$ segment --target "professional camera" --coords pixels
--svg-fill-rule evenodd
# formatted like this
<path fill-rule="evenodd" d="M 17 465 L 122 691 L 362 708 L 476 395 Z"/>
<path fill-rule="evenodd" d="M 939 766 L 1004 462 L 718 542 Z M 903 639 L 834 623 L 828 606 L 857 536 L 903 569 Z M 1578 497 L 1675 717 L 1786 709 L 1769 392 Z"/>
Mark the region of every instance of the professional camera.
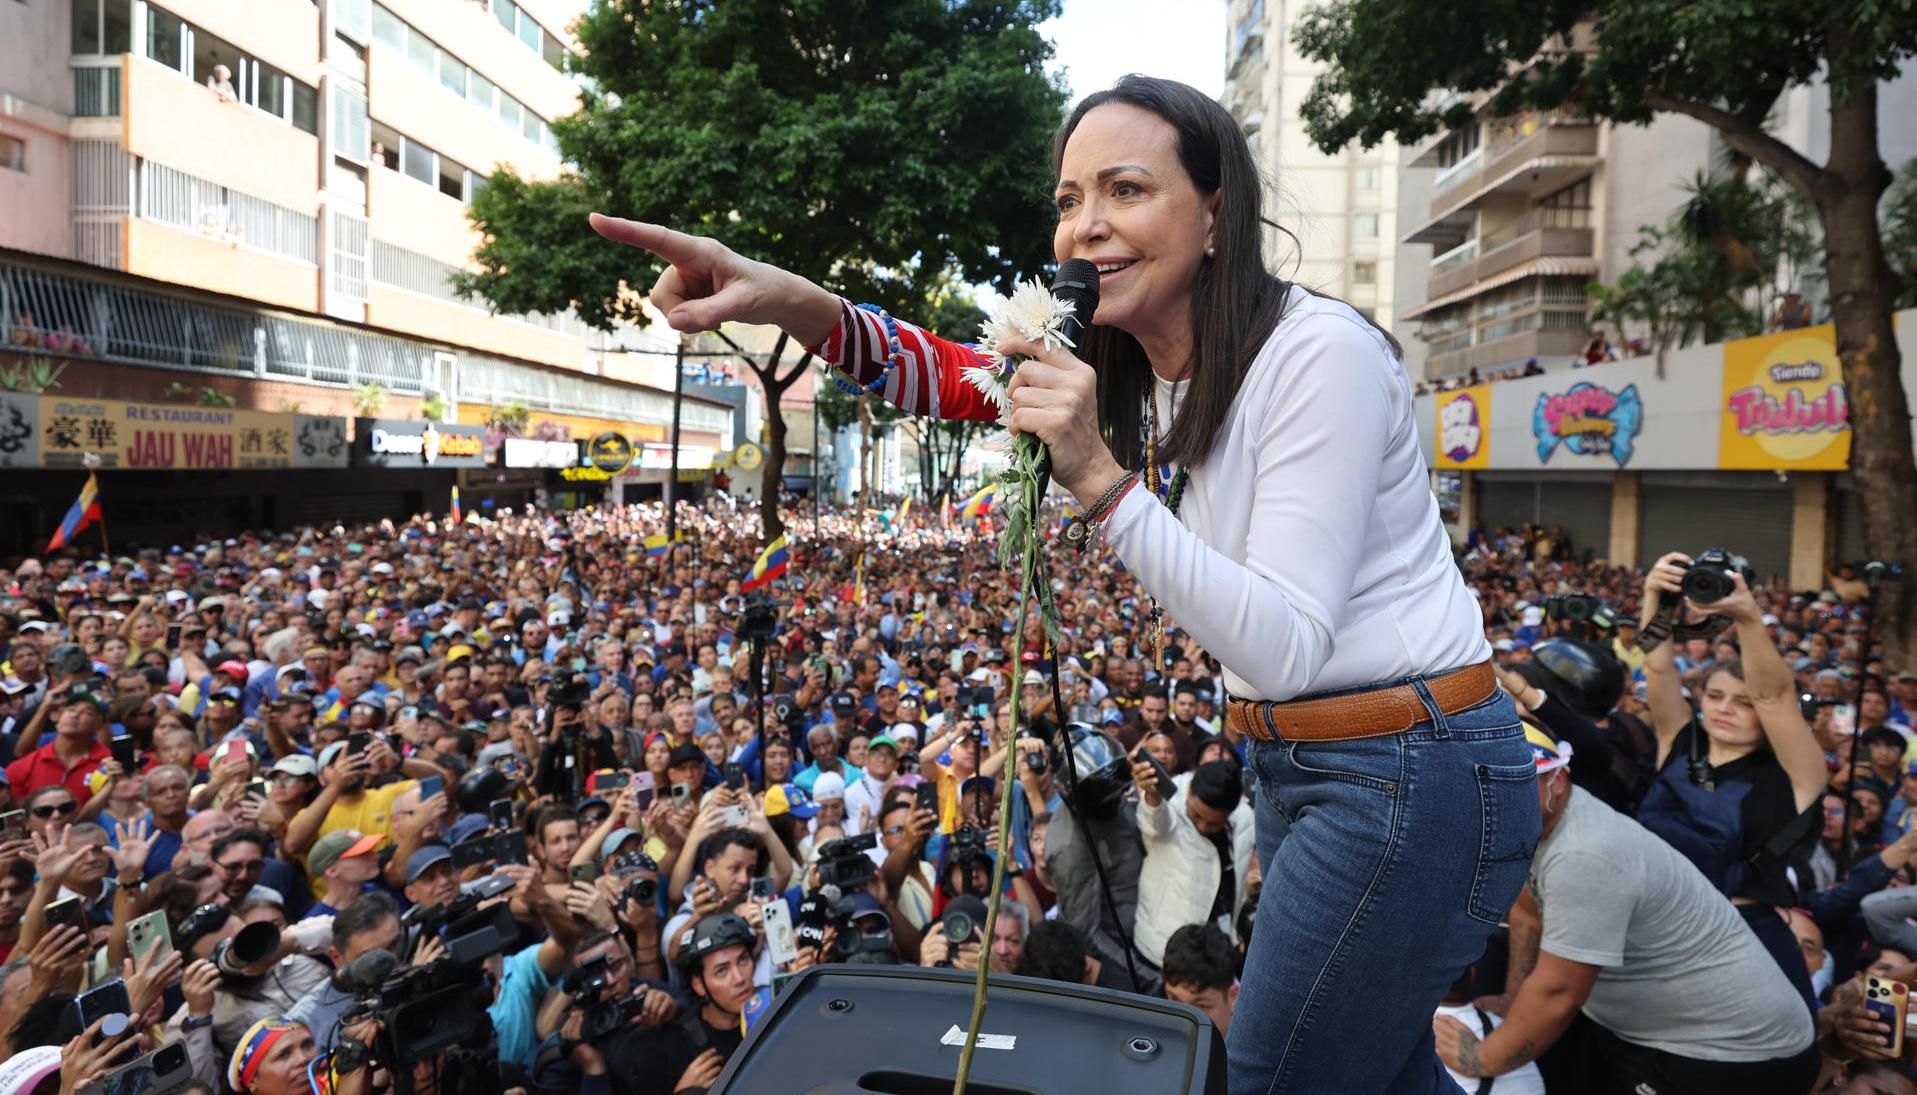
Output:
<path fill-rule="evenodd" d="M 1733 593 L 1735 588 L 1733 574 L 1742 574 L 1748 586 L 1756 581 L 1754 572 L 1745 558 L 1720 549 L 1710 549 L 1696 556 L 1688 567 L 1681 581 L 1682 594 L 1695 604 L 1709 604 L 1714 603 Z"/>
<path fill-rule="evenodd" d="M 740 621 L 734 631 L 738 641 L 756 644 L 771 640 L 777 629 L 777 611 L 788 606 L 757 590 L 746 595 Z"/>
<path fill-rule="evenodd" d="M 586 675 L 574 673 L 571 669 L 555 669 L 547 698 L 549 704 L 554 710 L 562 708 L 581 709 L 590 699 L 590 685 Z"/>
<path fill-rule="evenodd" d="M 877 875 L 877 866 L 866 853 L 878 846 L 878 835 L 872 832 L 831 841 L 819 848 L 818 866 L 821 887 L 834 887 L 841 891 L 850 891 L 863 887 Z"/>
<path fill-rule="evenodd" d="M 836 962 L 863 962 L 884 961 L 894 946 L 892 932 L 875 899 L 864 893 L 845 895 L 836 886 L 824 885 L 801 902 L 795 925 L 795 935 L 800 946 L 822 947 L 827 927 L 833 930 L 833 942 L 827 957 Z M 869 931 L 862 921 L 879 920 Z"/>
<path fill-rule="evenodd" d="M 988 855 L 986 831 L 969 825 L 959 825 L 953 835 L 947 860 L 948 864 L 968 864 Z"/>
<path fill-rule="evenodd" d="M 1567 594 L 1548 597 L 1543 601 L 1543 609 L 1549 618 L 1579 624 L 1590 624 L 1594 629 L 1605 630 L 1615 627 L 1615 615 L 1612 607 L 1596 597 L 1585 594 Z"/>
<path fill-rule="evenodd" d="M 241 929 L 235 936 L 221 941 L 216 946 L 211 958 L 225 979 L 234 979 L 248 977 L 246 970 L 266 961 L 279 950 L 281 936 L 277 928 L 269 922 L 258 922 Z"/>
<path fill-rule="evenodd" d="M 458 1045 L 484 1041 L 490 1034 L 485 1002 L 486 959 L 509 948 L 520 932 L 505 902 L 481 910 L 478 905 L 513 888 L 511 880 L 496 876 L 483 880 L 474 890 L 443 906 L 415 906 L 402 917 L 398 953 L 412 953 L 420 940 L 437 936 L 444 944 L 446 955 L 425 966 L 402 966 L 386 952 L 374 951 L 345 967 L 337 977 L 341 989 L 359 995 L 358 1003 L 349 1012 L 353 1019 L 372 1017 L 379 1021 L 380 1031 L 369 1057 L 410 1083 L 410 1066 Z"/>
<path fill-rule="evenodd" d="M 602 995 L 611 983 L 608 957 L 602 956 L 582 964 L 565 975 L 560 988 L 571 997 L 571 1005 L 584 1013 L 581 1040 L 592 1041 L 604 1036 L 638 1015 L 643 1007 L 643 998 L 630 995 L 620 1000 L 602 999 Z"/>

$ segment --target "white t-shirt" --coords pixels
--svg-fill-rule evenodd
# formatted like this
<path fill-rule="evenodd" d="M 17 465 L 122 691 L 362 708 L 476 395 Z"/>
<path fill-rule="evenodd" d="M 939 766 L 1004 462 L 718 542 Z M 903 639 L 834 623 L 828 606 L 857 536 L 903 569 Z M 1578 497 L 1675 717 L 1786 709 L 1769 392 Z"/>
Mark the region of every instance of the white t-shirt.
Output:
<path fill-rule="evenodd" d="M 1540 1072 L 1535 1063 L 1528 1063 L 1515 1070 L 1493 1078 L 1490 1095 L 1545 1095 L 1546 1089 Z M 1481 1039 L 1502 1023 L 1497 1016 L 1485 1013 L 1489 1027 L 1480 1022 L 1477 1009 L 1470 1004 L 1459 1006 L 1440 1005 L 1435 1014 L 1456 1019 Z M 1483 1082 L 1482 1078 L 1467 1076 L 1447 1069 L 1452 1079 L 1469 1095 L 1478 1091 Z"/>
<path fill-rule="evenodd" d="M 1347 305 L 1293 289 L 1283 319 L 1259 352 L 1205 463 L 1191 470 L 1176 517 L 1147 490 L 1132 488 L 1105 524 L 1107 542 L 1172 618 L 1225 666 L 1224 679 L 1232 696 L 1275 700 L 1467 666 L 1490 658 L 1481 615 L 1452 559 L 1450 541 L 1442 525 L 1414 419 L 1409 379 L 1379 332 Z M 1190 382 L 1155 382 L 1157 422 L 1170 422 Z"/>

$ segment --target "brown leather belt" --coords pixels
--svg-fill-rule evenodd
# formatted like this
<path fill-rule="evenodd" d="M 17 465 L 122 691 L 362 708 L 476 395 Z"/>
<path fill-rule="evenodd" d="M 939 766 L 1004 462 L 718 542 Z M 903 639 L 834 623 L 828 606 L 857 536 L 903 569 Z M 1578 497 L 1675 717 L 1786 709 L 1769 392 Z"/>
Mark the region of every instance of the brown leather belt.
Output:
<path fill-rule="evenodd" d="M 1226 725 L 1233 733 L 1265 741 L 1327 741 L 1354 740 L 1400 733 L 1432 717 L 1414 686 L 1402 685 L 1321 698 L 1276 702 L 1231 699 L 1227 706 Z M 1488 661 L 1426 679 L 1425 684 L 1442 713 L 1449 715 L 1466 710 L 1488 699 L 1498 687 L 1496 675 Z"/>

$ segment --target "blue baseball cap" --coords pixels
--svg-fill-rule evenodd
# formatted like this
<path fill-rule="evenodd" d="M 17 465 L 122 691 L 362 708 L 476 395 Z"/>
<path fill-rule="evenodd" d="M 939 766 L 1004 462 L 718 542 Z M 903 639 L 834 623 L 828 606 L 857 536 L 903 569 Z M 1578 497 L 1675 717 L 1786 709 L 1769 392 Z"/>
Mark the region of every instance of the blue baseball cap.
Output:
<path fill-rule="evenodd" d="M 440 862 L 450 861 L 452 857 L 451 849 L 445 844 L 435 842 L 424 845 L 415 851 L 407 858 L 405 875 L 407 884 L 411 885 L 424 872 Z"/>

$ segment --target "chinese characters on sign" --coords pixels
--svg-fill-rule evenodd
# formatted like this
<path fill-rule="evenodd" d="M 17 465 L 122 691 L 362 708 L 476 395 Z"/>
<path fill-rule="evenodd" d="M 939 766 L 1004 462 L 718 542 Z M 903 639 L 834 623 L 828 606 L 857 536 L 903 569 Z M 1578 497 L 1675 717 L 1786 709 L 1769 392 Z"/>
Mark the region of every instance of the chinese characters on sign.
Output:
<path fill-rule="evenodd" d="M 233 470 L 344 466 L 344 420 L 234 409 L 13 394 L 0 403 L 0 467 L 79 468 L 88 452 L 98 455 L 103 470 Z M 305 449 L 296 441 L 302 429 L 339 436 L 341 446 L 336 452 L 322 442 Z"/>

